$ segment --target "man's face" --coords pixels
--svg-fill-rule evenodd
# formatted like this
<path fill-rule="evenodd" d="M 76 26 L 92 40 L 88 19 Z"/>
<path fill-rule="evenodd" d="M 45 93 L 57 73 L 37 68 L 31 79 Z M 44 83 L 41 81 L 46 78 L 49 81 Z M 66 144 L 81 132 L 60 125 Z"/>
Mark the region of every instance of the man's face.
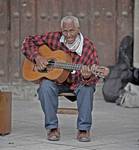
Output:
<path fill-rule="evenodd" d="M 79 28 L 75 26 L 73 21 L 72 20 L 68 20 L 65 22 L 63 22 L 62 32 L 64 36 L 66 41 L 68 44 L 72 44 L 75 40 L 79 32 Z"/>

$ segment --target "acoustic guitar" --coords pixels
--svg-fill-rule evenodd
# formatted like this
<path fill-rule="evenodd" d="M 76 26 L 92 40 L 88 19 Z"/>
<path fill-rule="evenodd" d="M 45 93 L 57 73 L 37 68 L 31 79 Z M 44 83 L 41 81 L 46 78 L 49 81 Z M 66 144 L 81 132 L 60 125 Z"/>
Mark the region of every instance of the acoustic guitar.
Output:
<path fill-rule="evenodd" d="M 23 78 L 28 81 L 32 81 L 39 80 L 39 79 L 44 77 L 50 79 L 50 80 L 54 80 L 60 83 L 64 82 L 67 78 L 71 71 L 76 70 L 74 71 L 81 70 L 82 64 L 72 64 L 72 59 L 70 55 L 61 50 L 52 51 L 50 48 L 45 45 L 43 45 L 39 47 L 39 51 L 40 55 L 44 57 L 48 60 L 48 64 L 45 69 L 40 71 L 35 69 L 36 67 L 36 65 L 32 62 L 26 58 L 24 60 L 22 70 L 23 74 Z M 104 78 L 105 76 L 105 72 L 107 68 L 102 66 L 93 65 L 89 68 L 91 68 L 92 73 L 96 75 L 97 76 Z M 51 69 L 46 69 L 49 68 Z"/>

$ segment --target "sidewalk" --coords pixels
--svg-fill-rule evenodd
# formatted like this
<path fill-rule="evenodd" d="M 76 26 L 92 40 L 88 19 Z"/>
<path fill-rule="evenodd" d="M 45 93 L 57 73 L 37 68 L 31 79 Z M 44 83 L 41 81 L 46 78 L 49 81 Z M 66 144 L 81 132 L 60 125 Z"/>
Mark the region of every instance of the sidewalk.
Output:
<path fill-rule="evenodd" d="M 59 120 L 61 131 L 61 140 L 56 142 L 51 142 L 46 140 L 46 132 L 43 126 L 43 114 L 41 110 L 39 101 L 35 100 L 29 101 L 25 101 L 13 100 L 12 113 L 12 130 L 11 134 L 4 136 L 0 136 L 0 150 L 139 150 L 139 108 L 124 108 L 111 103 L 107 103 L 103 100 L 95 100 L 94 103 L 93 126 L 94 126 L 92 130 L 93 134 L 91 142 L 86 143 L 78 142 L 76 139 L 76 119 L 77 115 L 71 115 L 59 114 Z M 71 103 L 67 100 L 68 105 Z"/>

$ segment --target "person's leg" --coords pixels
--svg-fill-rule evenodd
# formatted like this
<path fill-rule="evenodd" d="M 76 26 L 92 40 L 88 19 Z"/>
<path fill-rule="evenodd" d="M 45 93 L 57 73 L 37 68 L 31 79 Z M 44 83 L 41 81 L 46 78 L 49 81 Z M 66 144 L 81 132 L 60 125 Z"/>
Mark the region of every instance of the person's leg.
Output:
<path fill-rule="evenodd" d="M 91 140 L 89 138 L 89 133 L 88 133 L 91 127 L 92 123 L 92 118 L 93 102 L 93 97 L 95 90 L 95 86 L 81 86 L 79 87 L 78 87 L 76 91 L 75 90 L 77 97 L 77 105 L 79 113 L 78 115 L 77 122 L 77 129 L 80 131 L 86 131 L 84 135 L 83 133 L 83 137 L 79 137 L 80 139 L 78 140 L 83 141 L 87 141 Z"/>
<path fill-rule="evenodd" d="M 43 80 L 38 90 L 39 99 L 41 103 L 42 108 L 45 115 L 45 128 L 51 129 L 56 128 L 58 128 L 58 120 L 57 116 L 58 102 L 58 94 L 62 92 L 68 92 L 69 90 L 70 89 L 66 86 L 62 85 L 58 85 L 54 82 L 49 80 Z"/>
<path fill-rule="evenodd" d="M 57 86 L 53 81 L 47 80 L 43 80 L 38 90 L 39 100 L 40 100 L 42 109 L 45 115 L 45 128 L 49 129 L 58 128 L 58 120 L 57 116 L 58 100 L 58 90 Z"/>

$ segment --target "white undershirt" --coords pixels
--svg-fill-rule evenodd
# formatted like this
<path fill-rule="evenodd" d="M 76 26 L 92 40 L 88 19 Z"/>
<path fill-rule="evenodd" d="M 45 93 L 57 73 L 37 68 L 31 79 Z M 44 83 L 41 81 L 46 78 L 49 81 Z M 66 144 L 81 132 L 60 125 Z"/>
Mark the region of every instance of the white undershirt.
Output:
<path fill-rule="evenodd" d="M 83 37 L 82 33 L 79 33 L 79 34 L 76 38 L 74 42 L 71 44 L 65 43 L 65 39 L 64 35 L 61 36 L 60 41 L 62 44 L 63 42 L 65 46 L 69 48 L 68 49 L 72 51 L 72 52 L 76 52 L 80 57 L 82 55 L 83 43 L 84 38 Z"/>

